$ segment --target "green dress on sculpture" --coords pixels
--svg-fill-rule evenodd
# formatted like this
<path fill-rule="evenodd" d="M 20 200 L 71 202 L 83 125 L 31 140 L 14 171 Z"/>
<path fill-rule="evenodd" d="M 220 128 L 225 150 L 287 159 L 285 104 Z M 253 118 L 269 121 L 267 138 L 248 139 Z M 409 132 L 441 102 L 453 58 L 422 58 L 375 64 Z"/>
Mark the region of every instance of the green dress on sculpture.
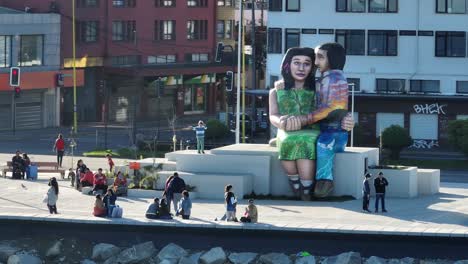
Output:
<path fill-rule="evenodd" d="M 277 144 L 279 151 L 279 160 L 292 160 L 305 159 L 316 160 L 316 143 L 320 130 L 319 125 L 315 124 L 303 128 L 297 131 L 285 131 L 278 128 L 277 139 Z M 315 110 L 315 92 L 313 91 L 302 89 L 290 89 L 288 90 L 282 89 L 277 91 L 277 99 L 280 115 L 293 115 L 293 116 L 309 114 Z"/>

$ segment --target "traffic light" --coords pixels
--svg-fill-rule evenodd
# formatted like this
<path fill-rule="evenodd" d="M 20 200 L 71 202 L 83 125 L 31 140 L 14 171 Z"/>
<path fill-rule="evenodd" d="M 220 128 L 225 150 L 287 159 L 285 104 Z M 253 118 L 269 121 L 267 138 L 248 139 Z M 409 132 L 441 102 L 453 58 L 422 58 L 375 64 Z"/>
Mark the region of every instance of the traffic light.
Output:
<path fill-rule="evenodd" d="M 225 83 L 226 91 L 232 91 L 233 87 L 234 75 L 233 71 L 228 71 L 226 72 Z"/>
<path fill-rule="evenodd" d="M 62 73 L 57 73 L 56 76 L 56 86 L 59 87 L 63 87 L 64 85 L 64 77 Z"/>
<path fill-rule="evenodd" d="M 223 57 L 223 53 L 224 45 L 222 42 L 218 42 L 217 45 L 215 57 L 215 62 L 221 62 Z"/>
<path fill-rule="evenodd" d="M 14 96 L 15 98 L 19 98 L 21 94 L 21 88 L 19 86 L 15 86 L 17 87 L 14 87 Z"/>
<path fill-rule="evenodd" d="M 10 86 L 16 87 L 14 86 L 20 86 L 20 68 L 18 67 L 11 67 L 10 70 Z"/>

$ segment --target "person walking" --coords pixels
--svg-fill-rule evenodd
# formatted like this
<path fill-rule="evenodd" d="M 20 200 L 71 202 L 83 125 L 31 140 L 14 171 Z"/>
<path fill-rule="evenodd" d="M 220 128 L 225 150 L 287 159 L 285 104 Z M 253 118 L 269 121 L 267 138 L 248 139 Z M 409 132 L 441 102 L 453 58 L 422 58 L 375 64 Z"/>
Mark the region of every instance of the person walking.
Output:
<path fill-rule="evenodd" d="M 226 221 L 231 221 L 238 222 L 237 218 L 236 217 L 236 213 L 237 199 L 233 191 L 233 186 L 228 184 L 225 188 L 225 196 L 226 216 Z"/>
<path fill-rule="evenodd" d="M 186 185 L 184 180 L 180 178 L 177 172 L 176 172 L 172 175 L 174 176 L 172 180 L 171 180 L 167 189 L 167 194 L 166 192 L 167 200 L 167 205 L 170 212 L 170 205 L 171 201 L 172 201 L 174 208 L 174 212 L 177 213 L 178 211 L 178 206 L 179 202 L 182 198 L 182 192 L 186 189 Z"/>
<path fill-rule="evenodd" d="M 198 126 L 193 127 L 192 130 L 196 131 L 197 147 L 198 154 L 205 154 L 204 149 L 204 143 L 205 131 L 207 128 L 202 120 L 199 120 L 198 125 Z"/>
<path fill-rule="evenodd" d="M 369 179 L 371 178 L 371 174 L 370 173 L 366 173 L 365 178 L 363 182 L 363 188 L 362 186 L 363 196 L 363 208 L 362 208 L 364 212 L 371 212 L 368 207 L 369 207 L 370 197 L 370 190 Z"/>
<path fill-rule="evenodd" d="M 385 207 L 385 196 L 386 186 L 388 186 L 388 182 L 386 178 L 383 177 L 383 173 L 379 172 L 378 176 L 374 181 L 374 185 L 376 192 L 375 208 L 375 212 L 377 213 L 379 208 L 379 200 L 381 200 L 382 210 L 383 213 L 387 212 L 386 208 Z"/>
<path fill-rule="evenodd" d="M 59 133 L 57 139 L 56 139 L 54 144 L 53 151 L 56 151 L 57 157 L 57 165 L 58 167 L 62 167 L 62 162 L 65 149 L 65 142 L 61 133 Z"/>
<path fill-rule="evenodd" d="M 50 214 L 57 214 L 57 208 L 56 204 L 58 199 L 59 189 L 59 187 L 57 181 L 55 177 L 53 177 L 49 180 L 49 184 L 48 184 L 50 187 L 47 193 L 47 206 L 49 210 Z"/>

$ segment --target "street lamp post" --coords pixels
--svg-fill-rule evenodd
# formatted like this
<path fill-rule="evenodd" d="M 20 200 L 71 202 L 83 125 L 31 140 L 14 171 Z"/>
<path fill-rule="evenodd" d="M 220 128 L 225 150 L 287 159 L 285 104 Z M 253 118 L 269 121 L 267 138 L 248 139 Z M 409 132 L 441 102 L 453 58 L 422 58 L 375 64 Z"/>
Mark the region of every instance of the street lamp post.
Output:
<path fill-rule="evenodd" d="M 236 144 L 240 144 L 240 101 L 241 93 L 240 95 L 241 83 L 241 58 L 242 50 L 243 28 L 243 3 L 244 2 L 240 1 L 240 6 L 239 11 L 240 9 L 240 14 L 238 34 L 238 58 L 237 83 L 236 114 L 236 134 L 235 132 L 236 140 Z"/>
<path fill-rule="evenodd" d="M 352 90 L 351 91 L 351 100 L 352 98 L 351 105 L 351 111 L 353 119 L 354 117 L 354 93 L 355 85 L 354 83 L 350 83 L 349 86 L 351 86 Z M 351 130 L 351 137 L 350 146 L 353 147 L 354 143 L 354 125 L 353 128 Z"/>
<path fill-rule="evenodd" d="M 76 134 L 77 130 L 77 101 L 76 80 L 76 33 L 75 12 L 75 0 L 72 0 L 72 43 L 73 63 L 73 123 L 74 131 Z"/>

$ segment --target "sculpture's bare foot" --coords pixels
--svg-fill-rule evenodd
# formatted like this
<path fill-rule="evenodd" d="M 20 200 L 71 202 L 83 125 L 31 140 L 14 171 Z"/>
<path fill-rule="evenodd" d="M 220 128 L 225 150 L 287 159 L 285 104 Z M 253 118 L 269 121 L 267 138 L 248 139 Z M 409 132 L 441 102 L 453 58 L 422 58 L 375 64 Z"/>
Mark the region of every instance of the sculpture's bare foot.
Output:
<path fill-rule="evenodd" d="M 318 180 L 315 185 L 314 196 L 318 198 L 321 198 L 326 197 L 333 191 L 334 187 L 333 181 L 327 180 Z"/>
<path fill-rule="evenodd" d="M 274 147 L 278 146 L 277 145 L 276 143 L 277 139 L 276 138 L 272 138 L 269 142 L 269 146 Z"/>

